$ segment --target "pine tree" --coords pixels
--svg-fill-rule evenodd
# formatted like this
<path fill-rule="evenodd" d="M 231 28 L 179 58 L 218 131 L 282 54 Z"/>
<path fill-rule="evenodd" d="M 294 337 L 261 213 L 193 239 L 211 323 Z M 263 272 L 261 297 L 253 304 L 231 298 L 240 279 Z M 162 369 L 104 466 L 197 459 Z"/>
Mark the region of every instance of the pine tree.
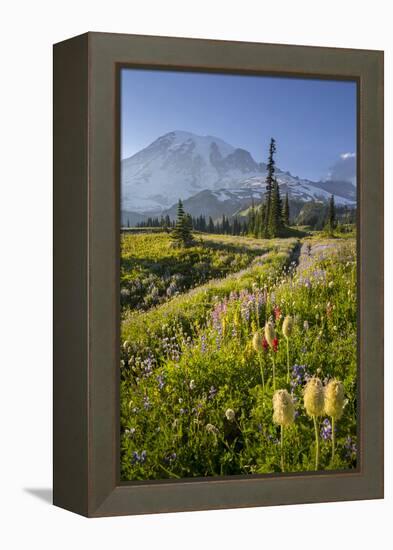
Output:
<path fill-rule="evenodd" d="M 261 218 L 260 231 L 260 235 L 258 236 L 263 237 L 264 235 L 264 230 L 266 218 L 266 205 L 264 202 L 261 207 Z"/>
<path fill-rule="evenodd" d="M 210 215 L 208 225 L 208 232 L 210 233 L 214 233 L 215 229 L 214 223 L 212 218 Z"/>
<path fill-rule="evenodd" d="M 286 193 L 284 205 L 283 210 L 283 221 L 284 225 L 289 226 L 290 224 L 290 217 L 289 202 L 288 193 Z"/>
<path fill-rule="evenodd" d="M 249 212 L 248 221 L 248 230 L 250 234 L 254 234 L 255 226 L 255 221 L 256 217 L 254 201 L 252 201 L 252 204 Z"/>
<path fill-rule="evenodd" d="M 273 185 L 271 200 L 270 217 L 268 229 L 268 235 L 271 237 L 277 237 L 281 235 L 282 229 L 282 204 L 280 196 L 279 185 L 277 180 L 275 178 Z"/>
<path fill-rule="evenodd" d="M 192 235 L 192 220 L 190 215 L 185 213 L 182 202 L 179 198 L 177 210 L 177 217 L 175 226 L 171 234 L 171 239 L 173 243 L 179 246 L 187 246 L 191 244 L 193 240 Z"/>
<path fill-rule="evenodd" d="M 256 239 L 257 238 L 261 235 L 262 227 L 261 220 L 262 222 L 261 212 L 261 208 L 259 208 L 256 210 L 254 223 L 253 235 Z"/>
<path fill-rule="evenodd" d="M 326 224 L 326 228 L 330 235 L 331 234 L 332 234 L 336 226 L 336 211 L 335 206 L 334 195 L 331 195 L 331 197 L 329 201 L 327 217 Z"/>
<path fill-rule="evenodd" d="M 271 221 L 272 199 L 273 188 L 275 179 L 275 164 L 274 155 L 276 151 L 276 143 L 274 138 L 271 138 L 269 149 L 269 154 L 267 166 L 266 186 L 265 195 L 265 205 L 264 236 L 267 237 L 269 236 Z"/>

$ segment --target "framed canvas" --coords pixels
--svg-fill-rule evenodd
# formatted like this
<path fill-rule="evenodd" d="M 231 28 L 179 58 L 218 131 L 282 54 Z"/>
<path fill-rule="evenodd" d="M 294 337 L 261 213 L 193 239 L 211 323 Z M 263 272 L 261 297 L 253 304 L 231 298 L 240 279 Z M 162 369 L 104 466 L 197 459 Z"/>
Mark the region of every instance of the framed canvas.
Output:
<path fill-rule="evenodd" d="M 88 33 L 54 45 L 54 504 L 89 517 L 383 498 L 383 52 L 373 51 L 98 33 Z"/>

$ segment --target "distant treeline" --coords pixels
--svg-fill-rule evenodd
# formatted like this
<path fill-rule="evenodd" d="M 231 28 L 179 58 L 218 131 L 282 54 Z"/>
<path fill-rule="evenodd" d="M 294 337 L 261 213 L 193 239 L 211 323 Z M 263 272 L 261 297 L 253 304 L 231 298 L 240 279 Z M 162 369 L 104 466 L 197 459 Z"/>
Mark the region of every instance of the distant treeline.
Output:
<path fill-rule="evenodd" d="M 208 217 L 201 215 L 197 217 L 193 217 L 187 214 L 193 230 L 208 233 L 235 235 L 261 236 L 262 230 L 262 206 L 258 206 L 252 205 L 249 209 L 247 215 L 230 217 L 224 215 L 218 219 L 214 220 L 210 216 Z M 291 215 L 291 221 L 286 221 L 286 225 L 293 226 L 306 226 L 311 229 L 320 230 L 326 226 L 331 216 L 331 204 L 325 204 L 314 201 L 303 204 L 302 209 L 297 205 L 297 213 L 293 218 Z M 145 220 L 134 225 L 138 228 L 160 228 L 167 231 L 171 231 L 176 226 L 176 220 L 172 220 L 169 215 L 158 217 L 149 217 Z M 339 227 L 345 225 L 351 225 L 356 223 L 356 209 L 345 206 L 334 206 L 335 225 Z M 127 221 L 126 227 L 131 227 Z"/>
<path fill-rule="evenodd" d="M 210 215 L 207 220 L 203 214 L 197 217 L 193 217 L 187 214 L 190 223 L 193 230 L 208 233 L 235 235 L 249 235 L 249 222 L 247 218 L 241 219 L 237 217 L 229 217 L 224 215 L 218 220 L 214 221 Z M 175 228 L 176 224 L 176 221 L 170 219 L 169 215 L 158 217 L 150 217 L 146 220 L 136 224 L 136 227 L 141 228 L 152 228 L 154 227 L 169 231 Z"/>
<path fill-rule="evenodd" d="M 178 232 L 184 242 L 192 230 L 208 233 L 212 233 L 232 235 L 246 235 L 261 238 L 286 237 L 291 233 L 290 225 L 306 226 L 312 229 L 319 230 L 323 229 L 331 233 L 337 229 L 345 231 L 356 222 L 356 209 L 335 206 L 334 194 L 331 196 L 327 204 L 317 201 L 310 201 L 301 205 L 293 201 L 291 206 L 287 192 L 282 201 L 279 182 L 275 176 L 275 165 L 276 141 L 271 137 L 268 157 L 265 195 L 260 203 L 256 205 L 253 203 L 242 216 L 224 216 L 214 221 L 210 215 L 208 219 L 202 214 L 196 218 L 185 212 L 181 199 L 179 201 L 176 221 L 171 219 L 169 215 L 158 217 L 150 217 L 135 226 L 142 228 L 159 228 L 174 233 Z M 291 212 L 292 208 L 297 212 Z"/>

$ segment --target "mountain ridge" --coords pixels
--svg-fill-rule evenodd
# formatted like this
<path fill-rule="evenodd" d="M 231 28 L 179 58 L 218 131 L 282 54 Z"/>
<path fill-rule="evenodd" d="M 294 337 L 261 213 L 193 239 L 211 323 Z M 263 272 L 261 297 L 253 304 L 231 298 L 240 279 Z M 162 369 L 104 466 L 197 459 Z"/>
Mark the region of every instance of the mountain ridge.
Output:
<path fill-rule="evenodd" d="M 256 162 L 247 150 L 230 145 L 220 138 L 213 136 L 199 136 L 190 132 L 177 130 L 160 136 L 149 145 L 121 162 L 121 189 L 122 211 L 141 217 L 171 213 L 175 205 L 180 197 L 193 215 L 205 214 L 232 215 L 243 208 L 249 206 L 253 200 L 260 201 L 265 191 L 266 164 Z M 356 188 L 350 181 L 324 181 L 316 182 L 298 177 L 277 167 L 276 175 L 282 194 L 288 193 L 290 200 L 297 201 L 317 201 L 326 202 L 333 193 L 338 204 L 352 207 L 356 206 Z"/>

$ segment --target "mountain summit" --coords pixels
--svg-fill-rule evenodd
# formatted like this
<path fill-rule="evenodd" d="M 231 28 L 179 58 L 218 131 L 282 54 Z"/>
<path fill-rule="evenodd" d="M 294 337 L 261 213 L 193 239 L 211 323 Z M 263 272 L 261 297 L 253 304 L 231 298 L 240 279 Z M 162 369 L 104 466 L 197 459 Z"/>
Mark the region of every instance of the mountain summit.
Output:
<path fill-rule="evenodd" d="M 237 186 L 241 180 L 261 173 L 263 166 L 256 163 L 248 151 L 234 147 L 219 138 L 211 136 L 199 136 L 185 131 L 174 131 L 160 137 L 144 149 L 132 156 L 122 161 L 121 170 L 122 194 L 122 209 L 145 212 L 150 210 L 154 211 L 169 207 L 180 198 L 186 199 L 205 189 L 215 190 L 232 188 Z"/>
<path fill-rule="evenodd" d="M 255 199 L 260 199 L 265 189 L 266 167 L 265 163 L 257 163 L 249 152 L 240 148 L 236 148 L 219 138 L 212 136 L 200 136 L 186 131 L 174 131 L 161 136 L 148 146 L 121 163 L 121 188 L 122 210 L 140 214 L 159 213 L 170 209 L 180 198 L 184 200 L 192 199 L 196 209 L 199 198 L 203 199 L 201 206 L 201 214 L 206 207 L 206 201 L 213 200 L 224 202 L 229 199 L 233 202 L 239 198 L 242 205 Z M 276 175 L 283 193 L 288 192 L 290 198 L 306 202 L 312 200 L 326 201 L 331 193 L 335 194 L 337 204 L 354 205 L 356 200 L 356 188 L 351 184 L 336 185 L 330 189 L 329 182 L 313 182 L 296 177 L 277 168 Z"/>

